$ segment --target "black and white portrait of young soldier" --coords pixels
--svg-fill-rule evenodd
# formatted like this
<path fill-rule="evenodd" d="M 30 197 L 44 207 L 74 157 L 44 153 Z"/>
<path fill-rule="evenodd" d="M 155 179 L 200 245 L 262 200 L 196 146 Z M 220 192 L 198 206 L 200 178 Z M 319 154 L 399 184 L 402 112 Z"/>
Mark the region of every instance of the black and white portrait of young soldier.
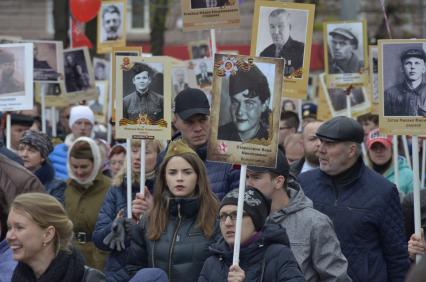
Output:
<path fill-rule="evenodd" d="M 123 97 L 123 118 L 133 120 L 145 115 L 152 121 L 158 121 L 164 117 L 163 110 L 164 104 L 163 95 L 157 92 L 153 88 L 155 76 L 162 77 L 160 73 L 155 70 L 147 63 L 135 63 L 130 71 L 132 75 L 131 83 L 127 84 L 123 83 L 124 90 L 123 93 L 130 93 Z"/>
<path fill-rule="evenodd" d="M 122 19 L 122 4 L 108 4 L 106 5 L 102 5 L 102 41 L 116 41 L 121 39 L 123 30 Z"/>
<path fill-rule="evenodd" d="M 252 65 L 248 71 L 240 70 L 234 75 L 231 74 L 229 78 L 229 88 L 230 104 L 229 108 L 221 108 L 221 116 L 223 112 L 231 112 L 232 120 L 218 128 L 218 134 L 217 139 L 231 141 L 247 142 L 256 139 L 269 139 L 269 119 L 271 95 L 268 79 L 256 65 Z"/>
<path fill-rule="evenodd" d="M 327 25 L 328 43 L 328 72 L 332 74 L 360 73 L 364 65 L 363 56 L 364 52 L 363 48 L 362 23 L 351 23 L 331 24 Z"/>
<path fill-rule="evenodd" d="M 384 116 L 426 116 L 426 86 L 425 81 L 426 63 L 426 54 L 421 44 L 409 45 L 398 44 L 397 48 L 392 48 L 392 45 L 383 45 L 383 76 L 384 90 Z M 392 62 L 385 62 L 385 60 L 391 57 L 400 59 L 392 68 L 387 66 Z M 397 49 L 402 49 L 399 53 Z M 393 80 L 388 80 L 393 78 Z"/>
<path fill-rule="evenodd" d="M 257 49 L 260 53 L 255 52 L 260 56 L 265 57 L 285 58 L 285 63 L 284 76 L 289 76 L 297 70 L 302 68 L 303 62 L 307 20 L 307 12 L 280 8 L 271 10 L 271 7 L 261 7 L 260 12 L 259 25 L 258 30 Z M 261 42 L 271 42 L 272 39 L 272 43 L 265 47 L 262 47 Z M 265 31 L 268 30 L 269 34 Z"/>

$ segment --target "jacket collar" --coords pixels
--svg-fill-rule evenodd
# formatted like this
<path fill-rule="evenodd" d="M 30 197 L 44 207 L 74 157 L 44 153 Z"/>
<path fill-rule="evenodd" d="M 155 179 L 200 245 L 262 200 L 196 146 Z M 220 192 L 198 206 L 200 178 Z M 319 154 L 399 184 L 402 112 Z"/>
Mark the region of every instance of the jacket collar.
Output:
<path fill-rule="evenodd" d="M 49 160 L 46 160 L 40 168 L 34 173 L 43 185 L 45 185 L 49 182 L 53 180 L 55 176 L 55 172 Z"/>

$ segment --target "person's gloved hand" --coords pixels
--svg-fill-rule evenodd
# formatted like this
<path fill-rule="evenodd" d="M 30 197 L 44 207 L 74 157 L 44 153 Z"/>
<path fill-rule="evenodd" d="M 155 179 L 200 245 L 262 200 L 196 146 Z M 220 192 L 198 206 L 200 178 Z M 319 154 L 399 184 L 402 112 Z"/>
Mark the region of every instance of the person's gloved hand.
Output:
<path fill-rule="evenodd" d="M 125 242 L 126 234 L 129 238 L 132 225 L 133 224 L 131 219 L 125 218 L 123 216 L 123 211 L 120 211 L 117 216 L 117 217 L 113 222 L 111 228 L 111 232 L 104 238 L 103 243 L 109 246 L 110 249 L 119 251 L 123 251 L 125 248 Z"/>

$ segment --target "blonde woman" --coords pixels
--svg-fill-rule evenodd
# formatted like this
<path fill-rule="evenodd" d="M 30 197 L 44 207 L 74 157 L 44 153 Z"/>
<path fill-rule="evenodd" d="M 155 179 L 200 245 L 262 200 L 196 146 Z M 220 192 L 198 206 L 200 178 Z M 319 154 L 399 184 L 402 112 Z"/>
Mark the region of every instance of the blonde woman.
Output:
<path fill-rule="evenodd" d="M 13 253 L 13 257 L 18 263 L 12 277 L 12 282 L 18 281 L 63 282 L 98 281 L 104 281 L 104 275 L 98 271 L 85 267 L 83 258 L 79 252 L 71 247 L 73 232 L 73 225 L 71 221 L 67 216 L 62 204 L 52 196 L 42 193 L 26 193 L 18 196 L 11 205 L 8 221 L 9 229 L 7 233 L 6 238 Z"/>

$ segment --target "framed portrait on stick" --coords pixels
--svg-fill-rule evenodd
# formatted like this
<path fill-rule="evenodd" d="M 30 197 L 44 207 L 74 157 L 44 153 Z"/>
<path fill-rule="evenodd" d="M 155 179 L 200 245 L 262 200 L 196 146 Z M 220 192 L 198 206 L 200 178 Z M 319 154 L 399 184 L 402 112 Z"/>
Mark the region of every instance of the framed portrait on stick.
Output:
<path fill-rule="evenodd" d="M 250 54 L 253 56 L 283 58 L 285 62 L 284 71 L 283 73 L 285 85 L 282 96 L 298 99 L 305 99 L 308 85 L 312 37 L 315 5 L 310 4 L 288 3 L 268 1 L 255 1 L 254 18 Z"/>
<path fill-rule="evenodd" d="M 34 60 L 33 64 L 34 70 L 34 81 L 51 82 L 56 82 L 64 79 L 64 71 L 63 50 L 63 46 L 62 42 L 58 41 L 32 41 L 33 45 L 33 52 Z"/>
<path fill-rule="evenodd" d="M 126 44 L 126 9 L 127 1 L 123 0 L 103 0 L 100 7 L 97 18 L 97 53 L 107 53 L 112 51 L 112 47 L 124 47 Z"/>
<path fill-rule="evenodd" d="M 367 78 L 368 54 L 366 25 L 366 21 L 341 21 L 337 22 L 325 22 L 323 26 L 324 32 L 324 47 L 325 71 L 328 76 L 327 82 L 330 88 L 342 87 L 346 87 L 350 85 L 361 84 L 366 84 Z"/>
<path fill-rule="evenodd" d="M 33 108 L 33 49 L 33 43 L 18 43 L 14 44 L 0 44 L 0 111 L 7 111 L 28 110 Z"/>
<path fill-rule="evenodd" d="M 381 130 L 389 134 L 400 135 L 423 135 L 426 131 L 426 84 L 425 80 L 426 66 L 426 39 L 400 39 L 396 40 L 378 40 L 379 69 L 378 73 L 379 81 L 379 122 Z"/>
<path fill-rule="evenodd" d="M 170 140 L 171 136 L 171 61 L 165 58 L 150 57 L 116 56 L 116 86 L 118 91 L 116 93 L 116 116 L 117 136 L 120 138 L 149 139 Z"/>
<path fill-rule="evenodd" d="M 204 30 L 219 28 L 239 28 L 240 24 L 239 1 L 235 0 L 182 0 L 181 4 L 183 23 L 183 31 Z"/>
<path fill-rule="evenodd" d="M 284 63 L 283 59 L 254 57 L 247 56 L 216 54 L 214 60 L 214 71 L 211 120 L 211 128 L 208 145 L 208 159 L 212 161 L 253 165 L 265 167 L 275 167 L 278 141 L 278 132 Z"/>
<path fill-rule="evenodd" d="M 209 41 L 205 40 L 201 40 L 199 41 L 193 41 L 188 44 L 189 58 L 192 59 L 198 59 L 207 57 L 207 58 L 211 56 L 211 52 L 210 48 Z"/>

